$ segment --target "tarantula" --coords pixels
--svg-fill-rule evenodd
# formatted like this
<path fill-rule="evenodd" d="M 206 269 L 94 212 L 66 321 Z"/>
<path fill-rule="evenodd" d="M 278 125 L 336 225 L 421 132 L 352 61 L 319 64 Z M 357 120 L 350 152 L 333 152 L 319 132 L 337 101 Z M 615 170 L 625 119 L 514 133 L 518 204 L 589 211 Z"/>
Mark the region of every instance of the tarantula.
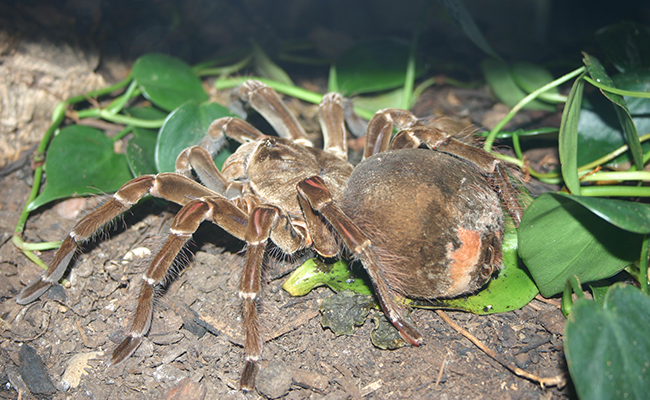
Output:
<path fill-rule="evenodd" d="M 324 140 L 324 150 L 315 148 L 296 119 L 288 110 L 276 92 L 260 82 L 250 80 L 236 91 L 240 98 L 266 118 L 280 136 L 265 135 L 243 120 L 228 117 L 213 121 L 202 145 L 185 149 L 176 160 L 176 172 L 141 176 L 126 183 L 103 205 L 79 221 L 64 241 L 47 271 L 21 291 L 16 301 L 22 305 L 33 301 L 61 278 L 80 244 L 88 240 L 107 223 L 130 208 L 147 194 L 174 202 L 182 206 L 173 221 L 169 236 L 145 272 L 135 314 L 127 337 L 113 352 L 107 364 L 117 364 L 129 357 L 141 343 L 152 321 L 155 288 L 163 282 L 173 261 L 203 221 L 211 221 L 233 236 L 246 242 L 246 255 L 239 288 L 245 332 L 245 364 L 241 379 L 242 390 L 253 390 L 262 348 L 257 309 L 261 283 L 261 269 L 269 240 L 285 253 L 292 254 L 310 248 L 326 258 L 339 256 L 343 247 L 362 263 L 372 281 L 379 303 L 389 319 L 408 342 L 418 346 L 423 339 L 415 326 L 403 319 L 401 306 L 395 300 L 396 296 L 430 299 L 455 296 L 474 291 L 483 286 L 500 266 L 504 223 L 501 202 L 518 224 L 520 216 L 514 190 L 499 160 L 488 153 L 421 122 L 408 111 L 389 109 L 378 112 L 368 124 L 363 161 L 354 168 L 347 160 L 346 130 L 341 96 L 333 92 L 324 96 L 318 113 Z M 224 141 L 224 135 L 242 144 L 218 171 L 212 160 L 215 144 Z"/>

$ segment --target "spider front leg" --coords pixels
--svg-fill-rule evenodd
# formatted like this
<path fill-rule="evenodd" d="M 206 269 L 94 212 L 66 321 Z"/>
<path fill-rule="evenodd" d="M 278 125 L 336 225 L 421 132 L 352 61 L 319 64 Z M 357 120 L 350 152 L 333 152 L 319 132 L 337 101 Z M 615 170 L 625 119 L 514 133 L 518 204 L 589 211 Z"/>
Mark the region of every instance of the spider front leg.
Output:
<path fill-rule="evenodd" d="M 257 308 L 261 286 L 261 272 L 266 248 L 269 238 L 286 253 L 293 253 L 305 247 L 306 232 L 297 230 L 291 223 L 289 216 L 279 208 L 271 205 L 264 205 L 254 208 L 250 215 L 245 235 L 247 246 L 245 263 L 241 278 L 239 296 L 242 300 L 242 315 L 244 320 L 245 338 L 244 350 L 245 356 L 245 364 L 240 383 L 241 390 L 252 391 L 255 385 L 255 377 L 259 369 L 259 359 L 261 355 L 263 341 L 260 332 Z"/>
<path fill-rule="evenodd" d="M 108 223 L 129 209 L 147 194 L 168 199 L 182 205 L 187 203 L 191 197 L 184 197 L 178 193 L 184 193 L 190 196 L 202 197 L 211 193 L 199 184 L 171 173 L 154 175 L 147 175 L 136 178 L 123 185 L 107 202 L 91 213 L 80 220 L 65 239 L 46 272 L 23 289 L 16 299 L 17 304 L 27 304 L 37 299 L 48 289 L 60 280 L 77 250 L 81 244 L 91 239 L 95 233 Z"/>
<path fill-rule="evenodd" d="M 175 217 L 168 237 L 161 250 L 157 253 L 144 275 L 137 306 L 131 326 L 126 338 L 122 342 L 113 352 L 107 365 L 115 365 L 120 363 L 130 356 L 137 348 L 141 344 L 143 336 L 149 331 L 153 314 L 153 304 L 155 288 L 163 282 L 170 267 L 178 254 L 204 220 L 211 221 L 239 239 L 244 239 L 247 222 L 247 215 L 226 199 L 216 194 L 210 197 L 192 200 L 183 207 Z"/>
<path fill-rule="evenodd" d="M 348 216 L 334 202 L 330 192 L 322 178 L 316 175 L 297 184 L 299 196 L 307 202 L 313 210 L 322 216 L 334 229 L 354 255 L 359 258 L 370 277 L 381 307 L 393 325 L 397 328 L 404 339 L 414 345 L 419 345 L 423 339 L 415 326 L 405 320 L 402 315 L 402 308 L 394 300 L 397 294 L 387 286 L 386 280 L 376 262 L 377 257 L 374 253 L 373 244 L 364 232 L 360 230 Z"/>

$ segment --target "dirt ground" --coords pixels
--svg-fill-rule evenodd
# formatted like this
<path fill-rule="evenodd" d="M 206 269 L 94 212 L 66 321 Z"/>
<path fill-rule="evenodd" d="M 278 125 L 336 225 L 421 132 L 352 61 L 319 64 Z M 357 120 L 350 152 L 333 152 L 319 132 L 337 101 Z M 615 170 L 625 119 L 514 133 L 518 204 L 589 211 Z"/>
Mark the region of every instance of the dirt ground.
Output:
<path fill-rule="evenodd" d="M 65 287 L 57 286 L 38 301 L 21 307 L 13 300 L 21 288 L 41 271 L 11 243 L 12 235 L 32 183 L 31 152 L 48 123 L 49 114 L 58 100 L 105 84 L 103 76 L 96 74 L 97 54 L 84 48 L 29 40 L 10 31 L 2 33 L 11 45 L 2 50 L 3 107 L 0 140 L 4 158 L 0 180 L 0 398 L 105 399 L 227 399 L 269 397 L 289 399 L 375 399 L 400 398 L 475 399 L 561 399 L 574 397 L 570 384 L 562 389 L 546 388 L 511 373 L 446 324 L 432 311 L 415 309 L 413 316 L 425 339 L 424 345 L 383 351 L 372 345 L 369 334 L 373 326 L 372 317 L 351 336 L 337 336 L 321 326 L 319 304 L 333 292 L 322 287 L 302 298 L 291 298 L 281 287 L 283 278 L 275 278 L 286 265 L 274 269 L 264 290 L 261 311 L 266 338 L 257 392 L 243 394 L 237 389 L 242 366 L 242 329 L 237 288 L 242 261 L 237 244 L 224 238 L 225 233 L 211 226 L 203 226 L 188 254 L 190 261 L 157 299 L 152 330 L 135 354 L 120 366 L 107 368 L 103 362 L 121 340 L 132 316 L 146 261 L 166 235 L 172 209 L 150 202 L 137 206 L 111 234 L 86 247 L 67 274 Z M 514 365 L 537 376 L 550 377 L 566 371 L 563 349 L 564 319 L 557 304 L 535 300 L 521 310 L 493 316 L 480 316 L 450 311 L 450 317 Z M 62 239 L 75 223 L 74 210 L 91 209 L 98 201 L 76 199 L 38 210 L 29 217 L 23 239 L 34 243 Z M 486 124 L 494 114 L 504 113 L 498 106 L 482 107 L 480 119 Z M 450 100 L 450 91 L 431 92 L 431 98 Z M 28 365 L 37 366 L 40 356 L 46 373 L 30 372 Z M 489 96 L 475 93 L 469 96 L 482 105 Z M 47 54 L 71 53 L 64 63 Z M 128 65 L 113 64 L 110 68 L 118 76 Z M 45 261 L 52 259 L 53 252 L 42 252 Z M 443 103 L 436 108 L 458 107 Z M 29 392 L 38 386 L 41 394 Z"/>

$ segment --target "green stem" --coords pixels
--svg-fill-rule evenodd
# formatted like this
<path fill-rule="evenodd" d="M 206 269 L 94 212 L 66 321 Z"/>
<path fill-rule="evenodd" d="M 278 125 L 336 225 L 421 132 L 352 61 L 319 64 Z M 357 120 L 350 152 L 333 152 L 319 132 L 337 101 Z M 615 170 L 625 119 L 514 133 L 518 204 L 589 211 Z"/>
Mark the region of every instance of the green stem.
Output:
<path fill-rule="evenodd" d="M 45 159 L 45 153 L 52 136 L 62 122 L 65 117 L 66 103 L 60 102 L 54 109 L 52 117 L 52 123 L 46 131 L 37 149 L 37 152 L 34 161 L 38 164 L 34 172 L 33 185 L 28 198 L 19 219 L 14 232 L 14 235 L 19 235 L 23 232 L 29 213 L 27 207 L 37 196 L 39 191 L 43 173 L 43 167 Z"/>
<path fill-rule="evenodd" d="M 111 122 L 127 125 L 131 125 L 134 127 L 156 129 L 161 127 L 164 123 L 166 119 L 161 119 L 151 120 L 136 118 L 119 114 L 114 115 L 103 111 L 105 110 L 101 110 L 99 116 Z"/>
<path fill-rule="evenodd" d="M 112 139 L 113 142 L 116 142 L 133 131 L 134 127 L 130 125 L 128 125 L 114 136 Z"/>
<path fill-rule="evenodd" d="M 435 78 L 428 78 L 420 83 L 413 91 L 413 100 L 414 98 L 416 102 L 419 97 L 420 97 L 424 90 L 431 86 L 435 85 L 437 82 Z M 411 107 L 414 105 L 412 103 Z"/>
<path fill-rule="evenodd" d="M 134 79 L 131 83 L 125 92 L 125 93 L 115 99 L 106 107 L 103 108 L 108 112 L 114 115 L 122 111 L 125 106 L 129 100 L 140 95 L 141 91 L 138 87 L 137 83 Z"/>
<path fill-rule="evenodd" d="M 650 187 L 622 186 L 581 186 L 581 195 L 585 196 L 600 197 L 650 197 Z"/>
<path fill-rule="evenodd" d="M 66 105 L 72 105 L 80 102 L 88 100 L 86 99 L 102 96 L 113 92 L 127 86 L 133 79 L 130 73 L 125 79 L 113 85 L 103 88 L 92 91 L 85 94 L 72 97 L 65 101 Z"/>
<path fill-rule="evenodd" d="M 581 182 L 606 181 L 650 181 L 650 172 L 646 171 L 600 171 L 592 174 L 586 175 L 581 178 Z"/>
<path fill-rule="evenodd" d="M 583 293 L 581 285 L 577 276 L 573 274 L 573 276 L 569 278 L 572 288 L 574 292 L 579 299 L 584 297 L 584 293 Z"/>
<path fill-rule="evenodd" d="M 39 243 L 32 243 L 24 242 L 20 237 L 16 236 L 17 239 L 13 240 L 15 245 L 20 248 L 24 251 L 45 251 L 59 248 L 64 241 L 45 242 Z"/>
<path fill-rule="evenodd" d="M 650 93 L 646 92 L 631 91 L 625 90 L 620 89 L 605 85 L 592 79 L 591 77 L 585 76 L 585 80 L 594 86 L 598 87 L 598 88 L 608 92 L 620 95 L 632 97 L 650 98 Z"/>
<path fill-rule="evenodd" d="M 596 167 L 605 164 L 610 161 L 614 159 L 628 150 L 628 145 L 626 144 L 598 159 L 579 168 L 578 169 L 579 172 L 590 171 Z M 643 142 L 650 139 L 650 134 L 646 134 L 640 137 L 638 141 Z M 644 165 L 650 158 L 650 152 L 644 156 Z M 632 166 L 629 170 L 636 170 L 636 166 Z"/>
<path fill-rule="evenodd" d="M 518 134 L 514 134 L 512 137 L 513 145 L 514 150 L 517 158 L 523 160 L 523 155 Z"/>
<path fill-rule="evenodd" d="M 561 301 L 561 310 L 565 317 L 571 313 L 573 306 L 572 292 L 570 279 L 566 280 Z"/>
<path fill-rule="evenodd" d="M 218 79 L 215 83 L 217 90 L 229 89 L 242 84 L 246 81 L 250 79 L 258 80 L 272 88 L 278 92 L 314 104 L 318 104 L 321 102 L 323 95 L 319 93 L 314 92 L 295 86 L 260 77 L 242 77 L 238 78 L 232 78 Z M 360 117 L 369 120 L 375 115 L 371 112 L 354 106 L 354 110 Z"/>
<path fill-rule="evenodd" d="M 328 78 L 328 91 L 331 92 L 338 92 L 339 90 L 338 85 L 338 81 L 336 65 L 335 64 L 331 64 L 330 66 Z"/>
<path fill-rule="evenodd" d="M 539 94 L 558 86 L 571 79 L 579 75 L 585 71 L 585 67 L 581 67 L 547 84 L 532 92 L 525 97 L 516 105 L 509 112 L 491 131 L 489 135 L 488 135 L 484 144 L 484 150 L 491 153 L 492 145 L 497 134 L 519 111 L 522 108 L 530 102 L 537 98 Z"/>
<path fill-rule="evenodd" d="M 79 119 L 88 118 L 102 118 L 108 121 L 126 125 L 131 125 L 134 127 L 156 129 L 161 127 L 166 119 L 158 119 L 154 120 L 137 118 L 128 116 L 121 114 L 112 114 L 109 110 L 94 108 L 92 109 L 88 109 L 77 112 L 77 116 Z"/>
<path fill-rule="evenodd" d="M 399 107 L 405 110 L 409 110 L 411 107 L 413 90 L 414 86 L 415 72 L 415 55 L 413 49 L 411 49 L 411 53 L 408 60 L 405 78 L 403 89 L 402 97 L 402 101 Z"/>
<path fill-rule="evenodd" d="M 217 90 L 229 89 L 240 85 L 250 79 L 257 80 L 271 87 L 278 92 L 314 104 L 318 104 L 321 102 L 323 95 L 299 87 L 260 77 L 240 77 L 238 78 L 233 78 L 217 79 L 215 83 Z"/>
<path fill-rule="evenodd" d="M 416 66 L 415 53 L 417 45 L 417 39 L 419 30 L 416 26 L 415 32 L 414 32 L 408 58 L 406 70 L 401 103 L 400 108 L 408 111 L 411 107 L 412 99 L 415 100 L 416 99 L 412 98 L 415 78 L 415 72 Z"/>
<path fill-rule="evenodd" d="M 565 103 L 567 100 L 567 96 L 555 93 L 542 93 L 544 94 L 540 94 L 539 99 L 547 102 L 554 103 Z"/>
<path fill-rule="evenodd" d="M 237 65 L 241 63 L 241 61 L 251 55 L 251 48 L 245 48 L 240 50 L 221 56 L 215 58 L 195 65 L 191 67 L 192 71 L 199 76 L 203 76 L 205 71 L 211 69 L 213 65 L 217 65 L 230 64 Z M 229 68 L 233 66 L 230 65 L 223 68 Z"/>
<path fill-rule="evenodd" d="M 241 60 L 231 65 L 221 67 L 201 69 L 198 73 L 199 76 L 214 76 L 212 75 L 220 76 L 232 74 L 239 71 L 248 65 L 252 59 L 252 54 L 250 54 Z"/>

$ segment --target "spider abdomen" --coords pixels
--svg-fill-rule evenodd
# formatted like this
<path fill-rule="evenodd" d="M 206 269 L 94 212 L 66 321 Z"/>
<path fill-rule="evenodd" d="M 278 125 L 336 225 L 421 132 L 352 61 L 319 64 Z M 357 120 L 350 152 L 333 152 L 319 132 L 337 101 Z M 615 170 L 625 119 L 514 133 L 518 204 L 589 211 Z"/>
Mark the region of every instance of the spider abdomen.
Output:
<path fill-rule="evenodd" d="M 485 284 L 494 270 L 500 267 L 504 220 L 499 198 L 483 175 L 475 168 L 466 162 L 447 154 L 426 149 L 403 149 L 383 152 L 366 159 L 355 168 L 344 191 L 341 208 L 368 236 L 372 242 L 380 270 L 390 288 L 409 297 L 426 298 L 452 297 L 476 290 Z"/>

